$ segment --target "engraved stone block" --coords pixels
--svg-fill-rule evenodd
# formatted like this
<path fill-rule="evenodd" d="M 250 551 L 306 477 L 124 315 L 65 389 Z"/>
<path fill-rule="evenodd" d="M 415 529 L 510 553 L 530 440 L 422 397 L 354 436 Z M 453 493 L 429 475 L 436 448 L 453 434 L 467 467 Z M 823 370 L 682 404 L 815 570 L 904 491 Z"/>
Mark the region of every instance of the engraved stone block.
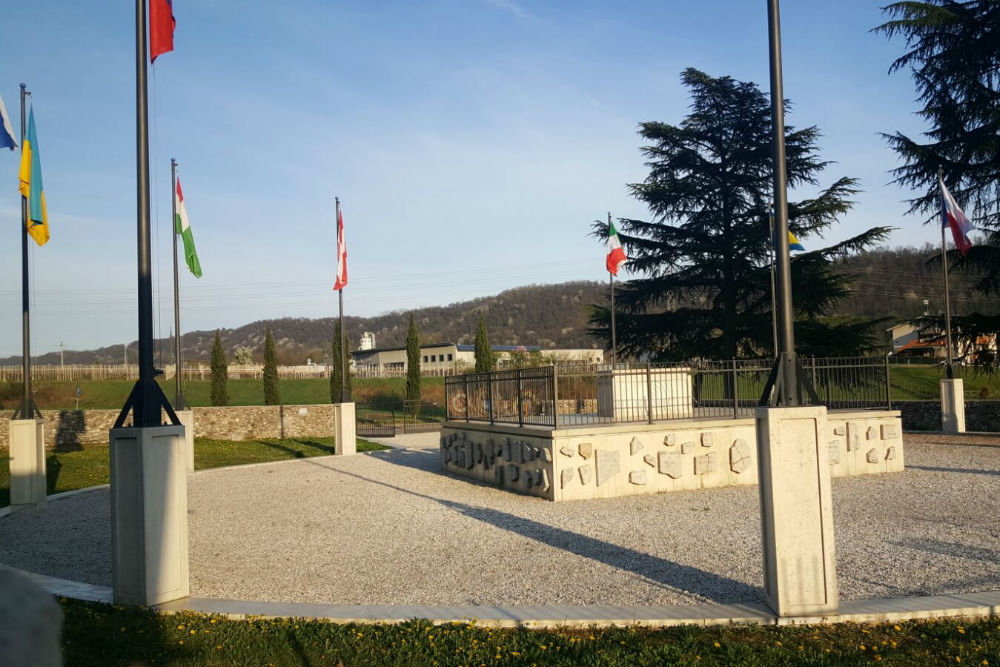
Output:
<path fill-rule="evenodd" d="M 575 455 L 575 451 L 571 447 L 567 446 L 560 447 L 560 453 L 568 457 L 572 457 Z"/>
<path fill-rule="evenodd" d="M 729 451 L 730 465 L 732 471 L 739 474 L 745 471 L 751 464 L 751 451 L 748 443 L 742 439 L 737 439 L 731 447 Z"/>
<path fill-rule="evenodd" d="M 631 471 L 629 474 L 629 479 L 630 483 L 637 485 L 645 485 L 647 482 L 647 474 L 645 470 L 641 470 L 637 471 Z"/>
<path fill-rule="evenodd" d="M 518 480 L 519 476 L 520 470 L 518 466 L 514 464 L 508 464 L 506 467 L 506 473 L 505 478 L 509 481 L 514 482 Z"/>
<path fill-rule="evenodd" d="M 463 448 L 464 452 L 464 468 L 471 469 L 474 465 L 474 450 L 472 442 L 467 442 Z"/>
<path fill-rule="evenodd" d="M 846 435 L 846 426 L 842 425 L 834 427 L 833 431 L 834 435 L 842 436 Z"/>
<path fill-rule="evenodd" d="M 630 443 L 630 455 L 634 455 L 638 452 L 642 450 L 644 446 L 641 441 L 637 438 L 633 438 Z"/>
<path fill-rule="evenodd" d="M 663 444 L 666 446 L 673 446 L 676 442 L 676 438 L 674 434 L 668 434 L 664 437 Z"/>
<path fill-rule="evenodd" d="M 838 464 L 841 459 L 841 450 L 840 443 L 837 439 L 829 442 L 828 447 L 828 453 L 829 463 L 832 465 Z"/>
<path fill-rule="evenodd" d="M 543 459 L 547 462 L 551 462 L 553 460 L 552 451 L 549 447 L 543 447 L 541 450 Z"/>
<path fill-rule="evenodd" d="M 534 481 L 534 477 L 531 471 L 525 471 L 525 473 L 522 477 L 522 483 L 527 490 L 533 487 Z"/>
<path fill-rule="evenodd" d="M 894 424 L 881 424 L 881 436 L 883 440 L 895 439 L 899 437 L 899 430 L 898 425 L 893 423 Z"/>
<path fill-rule="evenodd" d="M 562 469 L 560 476 L 560 480 L 561 488 L 566 488 L 573 478 L 574 474 L 574 470 L 572 468 Z"/>
<path fill-rule="evenodd" d="M 494 480 L 496 484 L 502 484 L 504 480 L 504 468 L 501 464 L 501 466 L 495 466 L 493 470 L 494 470 Z"/>
<path fill-rule="evenodd" d="M 475 460 L 476 464 L 483 464 L 483 446 L 481 442 L 475 442 Z"/>
<path fill-rule="evenodd" d="M 681 454 L 685 454 L 689 453 L 693 451 L 695 447 L 695 442 L 685 442 L 681 444 Z"/>
<path fill-rule="evenodd" d="M 583 485 L 587 485 L 591 481 L 592 473 L 592 468 L 588 465 L 583 466 L 579 466 L 578 470 L 581 482 Z"/>
<path fill-rule="evenodd" d="M 876 426 L 872 425 L 867 430 L 866 437 L 868 440 L 877 439 L 879 436 L 879 430 Z"/>
<path fill-rule="evenodd" d="M 589 460 L 593 455 L 594 449 L 592 443 L 581 443 L 578 447 L 579 454 L 585 459 Z"/>
<path fill-rule="evenodd" d="M 701 434 L 701 445 L 704 447 L 711 447 L 713 444 L 713 434 L 710 432 L 706 432 Z"/>
<path fill-rule="evenodd" d="M 613 478 L 620 470 L 620 466 L 619 455 L 617 451 L 607 450 L 598 450 L 596 453 L 596 484 L 599 486 Z"/>
<path fill-rule="evenodd" d="M 656 467 L 656 461 L 655 457 L 651 454 L 646 454 L 648 455 L 644 455 L 643 459 L 648 466 L 652 467 Z"/>
<path fill-rule="evenodd" d="M 856 422 L 847 422 L 847 438 L 848 436 L 847 447 L 847 451 L 854 451 L 859 450 L 861 446 L 860 444 L 862 436 L 862 425 Z"/>
<path fill-rule="evenodd" d="M 512 461 L 511 450 L 511 441 L 509 438 L 505 438 L 503 445 L 503 449 L 502 456 L 504 460 L 509 462 Z"/>
<path fill-rule="evenodd" d="M 895 460 L 897 455 L 896 450 L 896 446 L 892 446 L 888 447 L 886 452 L 885 459 L 888 461 Z"/>
<path fill-rule="evenodd" d="M 880 459 L 878 450 L 872 447 L 866 454 L 866 458 L 869 463 L 878 463 Z"/>
<path fill-rule="evenodd" d="M 678 452 L 675 451 L 671 452 L 658 452 L 658 473 L 666 475 L 674 479 L 680 478 L 683 473 L 683 456 Z"/>
<path fill-rule="evenodd" d="M 543 469 L 539 471 L 539 477 L 536 481 L 541 488 L 542 492 L 547 492 L 549 490 L 550 486 L 549 474 L 548 474 L 547 470 Z M 572 474 L 569 476 L 572 477 Z"/>
<path fill-rule="evenodd" d="M 696 456 L 694 460 L 694 466 L 695 474 L 704 474 L 716 471 L 717 469 L 716 453 L 709 453 L 704 455 Z"/>

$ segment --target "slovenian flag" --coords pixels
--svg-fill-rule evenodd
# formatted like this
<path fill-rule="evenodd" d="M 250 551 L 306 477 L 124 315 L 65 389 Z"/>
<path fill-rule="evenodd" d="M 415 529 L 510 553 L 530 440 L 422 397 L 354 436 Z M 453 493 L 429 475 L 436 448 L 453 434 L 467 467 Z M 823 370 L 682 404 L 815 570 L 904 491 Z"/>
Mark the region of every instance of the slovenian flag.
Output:
<path fill-rule="evenodd" d="M 17 144 L 9 118 L 3 102 L 2 97 L 0 97 L 0 148 L 8 148 L 12 151 L 17 148 Z"/>
<path fill-rule="evenodd" d="M 346 286 L 348 281 L 347 268 L 347 256 L 346 245 L 344 237 L 344 228 L 342 214 L 338 205 L 337 212 L 337 271 L 334 290 L 341 290 Z"/>
<path fill-rule="evenodd" d="M 172 0 L 149 0 L 149 50 L 151 62 L 155 62 L 156 58 L 163 53 L 174 51 L 173 38 L 176 22 L 172 13 Z"/>
<path fill-rule="evenodd" d="M 178 178 L 176 182 L 175 201 L 176 214 L 175 225 L 175 231 L 182 237 L 184 248 L 185 259 L 190 272 L 196 277 L 200 278 L 202 275 L 202 271 L 195 247 L 180 183 Z"/>
<path fill-rule="evenodd" d="M 974 228 L 954 199 L 944 184 L 941 176 L 939 173 L 939 181 L 942 197 L 942 226 L 951 229 L 955 245 L 959 252 L 964 256 L 972 244 L 966 235 Z"/>
<path fill-rule="evenodd" d="M 627 261 L 627 258 L 619 240 L 618 232 L 611 221 L 609 219 L 608 238 L 607 243 L 608 253 L 606 261 L 607 270 L 613 275 L 617 276 L 620 265 Z"/>

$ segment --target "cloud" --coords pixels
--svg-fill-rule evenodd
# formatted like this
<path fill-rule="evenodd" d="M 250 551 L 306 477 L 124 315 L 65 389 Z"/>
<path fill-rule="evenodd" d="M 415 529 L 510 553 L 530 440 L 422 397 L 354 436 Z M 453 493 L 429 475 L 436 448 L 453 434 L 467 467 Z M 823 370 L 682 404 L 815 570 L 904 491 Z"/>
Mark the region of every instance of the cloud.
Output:
<path fill-rule="evenodd" d="M 487 4 L 510 13 L 520 18 L 525 19 L 532 18 L 515 3 L 510 0 L 485 0 Z"/>

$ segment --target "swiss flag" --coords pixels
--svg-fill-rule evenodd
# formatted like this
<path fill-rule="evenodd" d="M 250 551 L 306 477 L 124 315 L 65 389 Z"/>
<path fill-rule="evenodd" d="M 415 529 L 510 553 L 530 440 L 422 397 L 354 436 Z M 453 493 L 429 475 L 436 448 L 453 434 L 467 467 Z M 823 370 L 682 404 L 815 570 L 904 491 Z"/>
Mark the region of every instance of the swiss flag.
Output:
<path fill-rule="evenodd" d="M 149 0 L 149 38 L 150 58 L 153 63 L 159 55 L 173 50 L 173 35 L 176 23 L 172 13 L 172 0 Z"/>

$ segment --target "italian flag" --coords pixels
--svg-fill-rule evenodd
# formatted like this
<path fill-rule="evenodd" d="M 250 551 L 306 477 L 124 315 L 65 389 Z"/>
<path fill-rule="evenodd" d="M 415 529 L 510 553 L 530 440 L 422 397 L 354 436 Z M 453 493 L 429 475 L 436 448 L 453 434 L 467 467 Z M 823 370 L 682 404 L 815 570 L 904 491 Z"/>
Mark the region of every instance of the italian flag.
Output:
<path fill-rule="evenodd" d="M 183 240 L 185 260 L 189 269 L 194 276 L 200 278 L 202 275 L 202 271 L 195 247 L 180 183 L 178 178 L 176 182 L 175 201 L 176 214 L 175 225 L 175 232 L 181 236 Z"/>
<path fill-rule="evenodd" d="M 619 240 L 618 233 L 613 224 L 609 221 L 609 232 L 607 244 L 608 249 L 608 253 L 606 261 L 607 270 L 613 275 L 617 276 L 619 266 L 628 260 Z"/>

